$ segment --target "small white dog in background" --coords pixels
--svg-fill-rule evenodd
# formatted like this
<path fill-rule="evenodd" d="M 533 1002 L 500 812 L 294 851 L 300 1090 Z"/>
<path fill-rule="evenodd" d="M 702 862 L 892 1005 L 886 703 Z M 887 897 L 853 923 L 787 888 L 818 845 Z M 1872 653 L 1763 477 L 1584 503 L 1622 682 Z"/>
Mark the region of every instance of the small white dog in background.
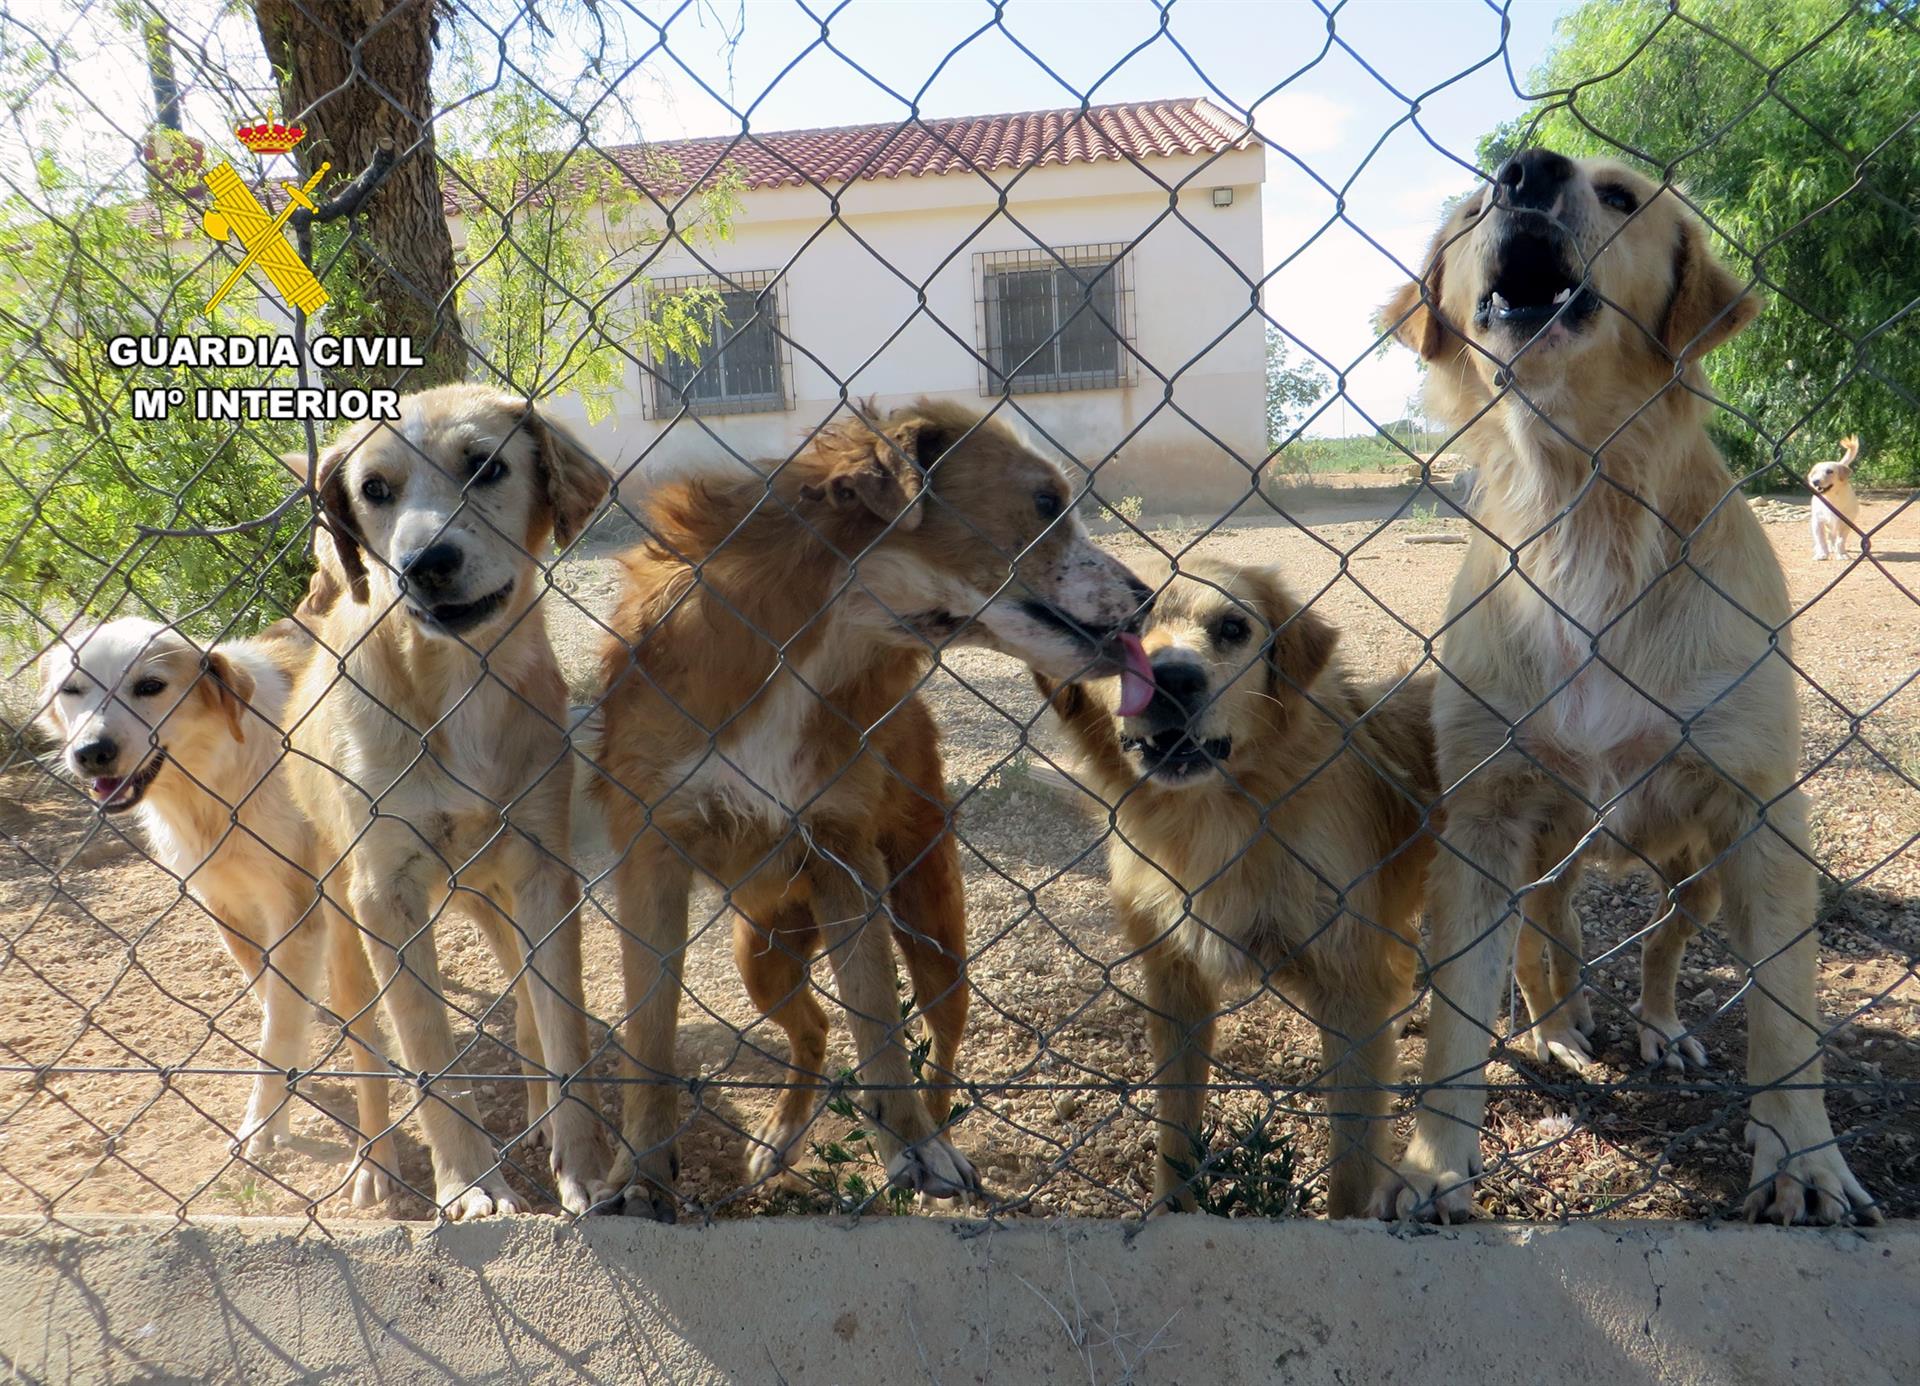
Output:
<path fill-rule="evenodd" d="M 1807 483 L 1811 491 L 1810 521 L 1815 561 L 1849 557 L 1849 539 L 1857 532 L 1860 503 L 1853 486 L 1853 469 L 1861 448 L 1857 435 L 1840 440 L 1844 455 L 1838 460 L 1823 462 L 1812 468 L 1807 475 Z"/>
<path fill-rule="evenodd" d="M 256 1160 L 288 1138 L 294 1097 L 285 1074 L 306 1064 L 311 1020 L 323 969 L 329 974 L 332 1010 L 352 1025 L 345 1060 L 365 1075 L 385 1068 L 365 1041 L 377 1043 L 374 976 L 353 924 L 332 908 L 316 908 L 315 834 L 293 802 L 285 773 L 282 715 L 305 640 L 276 631 L 202 652 L 172 627 L 126 617 L 56 642 L 41 660 L 41 721 L 61 740 L 63 761 L 102 815 L 133 812 L 156 860 L 210 913 L 264 1014 L 257 1054 L 262 1065 L 234 1145 Z M 385 1200 L 396 1165 L 385 1078 L 355 1079 L 358 1127 L 367 1146 L 352 1175 L 352 1205 L 368 1207 Z"/>

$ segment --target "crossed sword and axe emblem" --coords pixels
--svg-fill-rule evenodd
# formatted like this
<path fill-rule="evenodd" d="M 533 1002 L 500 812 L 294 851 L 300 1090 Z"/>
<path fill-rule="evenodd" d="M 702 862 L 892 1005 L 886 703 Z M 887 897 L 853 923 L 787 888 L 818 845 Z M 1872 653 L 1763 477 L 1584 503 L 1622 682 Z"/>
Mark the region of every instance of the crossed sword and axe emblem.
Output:
<path fill-rule="evenodd" d="M 222 243 L 235 236 L 246 253 L 216 289 L 205 310 L 211 316 L 251 266 L 258 264 L 290 306 L 310 314 L 329 301 L 328 294 L 309 268 L 300 260 L 283 235 L 283 228 L 297 207 L 318 211 L 312 195 L 332 166 L 324 162 L 303 186 L 282 182 L 290 199 L 277 216 L 272 217 L 229 164 L 224 162 L 208 172 L 204 178 L 215 204 L 202 214 L 202 227 L 209 236 Z"/>

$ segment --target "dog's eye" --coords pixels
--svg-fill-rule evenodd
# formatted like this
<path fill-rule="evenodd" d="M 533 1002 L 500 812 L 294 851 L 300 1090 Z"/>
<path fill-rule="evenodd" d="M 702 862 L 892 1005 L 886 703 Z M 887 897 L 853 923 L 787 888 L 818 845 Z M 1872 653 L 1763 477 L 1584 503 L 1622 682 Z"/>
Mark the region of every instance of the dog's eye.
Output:
<path fill-rule="evenodd" d="M 70 682 L 59 689 L 60 696 L 79 696 L 82 691 L 79 685 Z"/>
<path fill-rule="evenodd" d="M 132 690 L 135 696 L 144 698 L 155 696 L 164 691 L 166 686 L 163 680 L 153 677 L 145 677 L 135 683 Z"/>
<path fill-rule="evenodd" d="M 392 499 L 392 491 L 390 485 L 384 478 L 374 476 L 366 478 L 360 485 L 360 494 L 369 502 L 376 505 L 384 505 Z"/>
<path fill-rule="evenodd" d="M 496 454 L 475 452 L 468 455 L 468 465 L 472 474 L 471 485 L 486 486 L 494 484 L 508 476 L 508 468 L 505 460 Z"/>
<path fill-rule="evenodd" d="M 1620 184 L 1604 184 L 1595 189 L 1601 203 L 1624 214 L 1631 214 L 1639 208 L 1638 200 L 1631 190 Z"/>
<path fill-rule="evenodd" d="M 1036 512 L 1043 521 L 1052 521 L 1061 514 L 1063 506 L 1060 498 L 1055 492 L 1043 490 L 1035 493 L 1033 499 Z"/>
<path fill-rule="evenodd" d="M 1222 616 L 1215 624 L 1212 633 L 1215 643 L 1224 646 L 1236 646 L 1245 642 L 1250 634 L 1250 626 L 1245 618 L 1235 615 Z"/>

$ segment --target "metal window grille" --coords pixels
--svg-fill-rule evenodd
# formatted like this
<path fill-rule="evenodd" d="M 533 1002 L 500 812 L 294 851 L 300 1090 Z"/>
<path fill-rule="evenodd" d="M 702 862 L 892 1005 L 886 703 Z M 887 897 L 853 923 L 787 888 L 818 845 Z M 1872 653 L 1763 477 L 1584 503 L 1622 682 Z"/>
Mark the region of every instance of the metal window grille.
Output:
<path fill-rule="evenodd" d="M 1119 243 L 977 253 L 974 258 L 982 354 L 979 391 L 985 396 L 1118 388 L 1136 382 L 1129 347 L 1133 340 L 1133 293 L 1130 258 Z"/>
<path fill-rule="evenodd" d="M 650 305 L 665 297 L 702 289 L 719 295 L 709 348 L 694 358 L 666 349 L 652 361 L 652 416 L 665 417 L 680 409 L 709 416 L 789 411 L 792 407 L 790 354 L 784 332 L 786 320 L 783 290 L 778 272 L 764 271 L 705 276 L 671 276 L 652 281 L 647 294 Z"/>

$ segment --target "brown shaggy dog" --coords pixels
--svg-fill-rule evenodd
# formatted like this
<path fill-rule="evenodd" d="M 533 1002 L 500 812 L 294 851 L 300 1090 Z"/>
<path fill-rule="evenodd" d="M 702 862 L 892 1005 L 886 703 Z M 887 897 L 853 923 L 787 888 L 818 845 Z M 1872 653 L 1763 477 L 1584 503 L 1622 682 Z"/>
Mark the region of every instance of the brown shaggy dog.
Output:
<path fill-rule="evenodd" d="M 1110 860 L 1118 921 L 1145 967 L 1158 1129 L 1154 1192 L 1163 1205 L 1192 1209 L 1193 1137 L 1204 1113 L 1213 1024 L 1223 987 L 1270 988 L 1314 1020 L 1322 1033 L 1322 1080 L 1332 1117 L 1328 1209 L 1335 1218 L 1358 1215 L 1392 1150 L 1389 1112 L 1398 1018 L 1410 1001 L 1424 873 L 1431 850 L 1423 816 L 1435 793 L 1428 713 L 1429 679 L 1361 690 L 1333 660 L 1337 631 L 1291 598 L 1272 573 L 1202 560 L 1182 560 L 1180 575 L 1162 590 L 1144 637 L 1157 689 L 1144 716 L 1116 717 L 1103 688 L 1037 679 L 1081 750 L 1085 782 L 1114 808 Z"/>
<path fill-rule="evenodd" d="M 1770 545 L 1705 431 L 1708 390 L 1700 359 L 1749 324 L 1761 302 L 1709 252 L 1705 232 L 1677 195 L 1621 165 L 1531 149 L 1506 162 L 1485 191 L 1457 203 L 1428 251 L 1421 274 L 1386 307 L 1384 320 L 1428 362 L 1429 407 L 1464 432 L 1456 446 L 1479 463 L 1477 530 L 1448 604 L 1434 709 L 1446 828 L 1432 873 L 1432 1013 L 1425 1064 L 1427 1089 L 1401 1169 L 1377 1191 L 1379 1212 L 1444 1220 L 1471 1214 L 1493 1018 L 1529 893 L 1593 855 L 1684 870 L 1682 903 L 1697 915 L 1712 903 L 1699 887 L 1717 881 L 1727 945 L 1747 971 L 1749 1138 L 1755 1152 L 1747 1212 L 1782 1222 L 1880 1217 L 1839 1151 L 1821 1096 L 1815 876 L 1809 853 L 1786 585 Z"/>
<path fill-rule="evenodd" d="M 1131 697 L 1146 701 L 1144 657 L 1131 631 L 1148 589 L 1089 542 L 1060 470 L 1024 447 L 1008 428 L 948 404 L 925 401 L 879 419 L 866 411 L 836 425 L 770 474 L 663 484 L 648 504 L 653 543 L 628 557 L 629 585 L 605 650 L 604 743 L 594 792 L 609 813 L 623 938 L 629 1072 L 655 1081 L 628 1085 L 622 1165 L 630 1210 L 672 1217 L 679 1087 L 673 1058 L 690 885 L 696 869 L 726 889 L 743 915 L 735 941 L 756 1001 L 790 1032 L 794 1063 L 817 1080 L 822 1027 L 806 964 L 817 949 L 826 952 L 850 1021 L 877 1138 L 894 1182 L 944 1197 L 977 1189 L 974 1167 L 938 1133 L 945 1097 L 929 1109 L 914 1085 L 902 1036 L 887 930 L 863 927 L 876 912 L 890 917 L 935 1036 L 937 1067 L 950 1076 L 965 1008 L 961 906 L 931 721 L 913 696 L 939 643 L 989 645 L 1061 676 L 1126 668 Z M 816 1111 L 817 1097 L 790 1092 L 760 1128 L 751 1163 L 755 1178 L 778 1169 Z"/>

